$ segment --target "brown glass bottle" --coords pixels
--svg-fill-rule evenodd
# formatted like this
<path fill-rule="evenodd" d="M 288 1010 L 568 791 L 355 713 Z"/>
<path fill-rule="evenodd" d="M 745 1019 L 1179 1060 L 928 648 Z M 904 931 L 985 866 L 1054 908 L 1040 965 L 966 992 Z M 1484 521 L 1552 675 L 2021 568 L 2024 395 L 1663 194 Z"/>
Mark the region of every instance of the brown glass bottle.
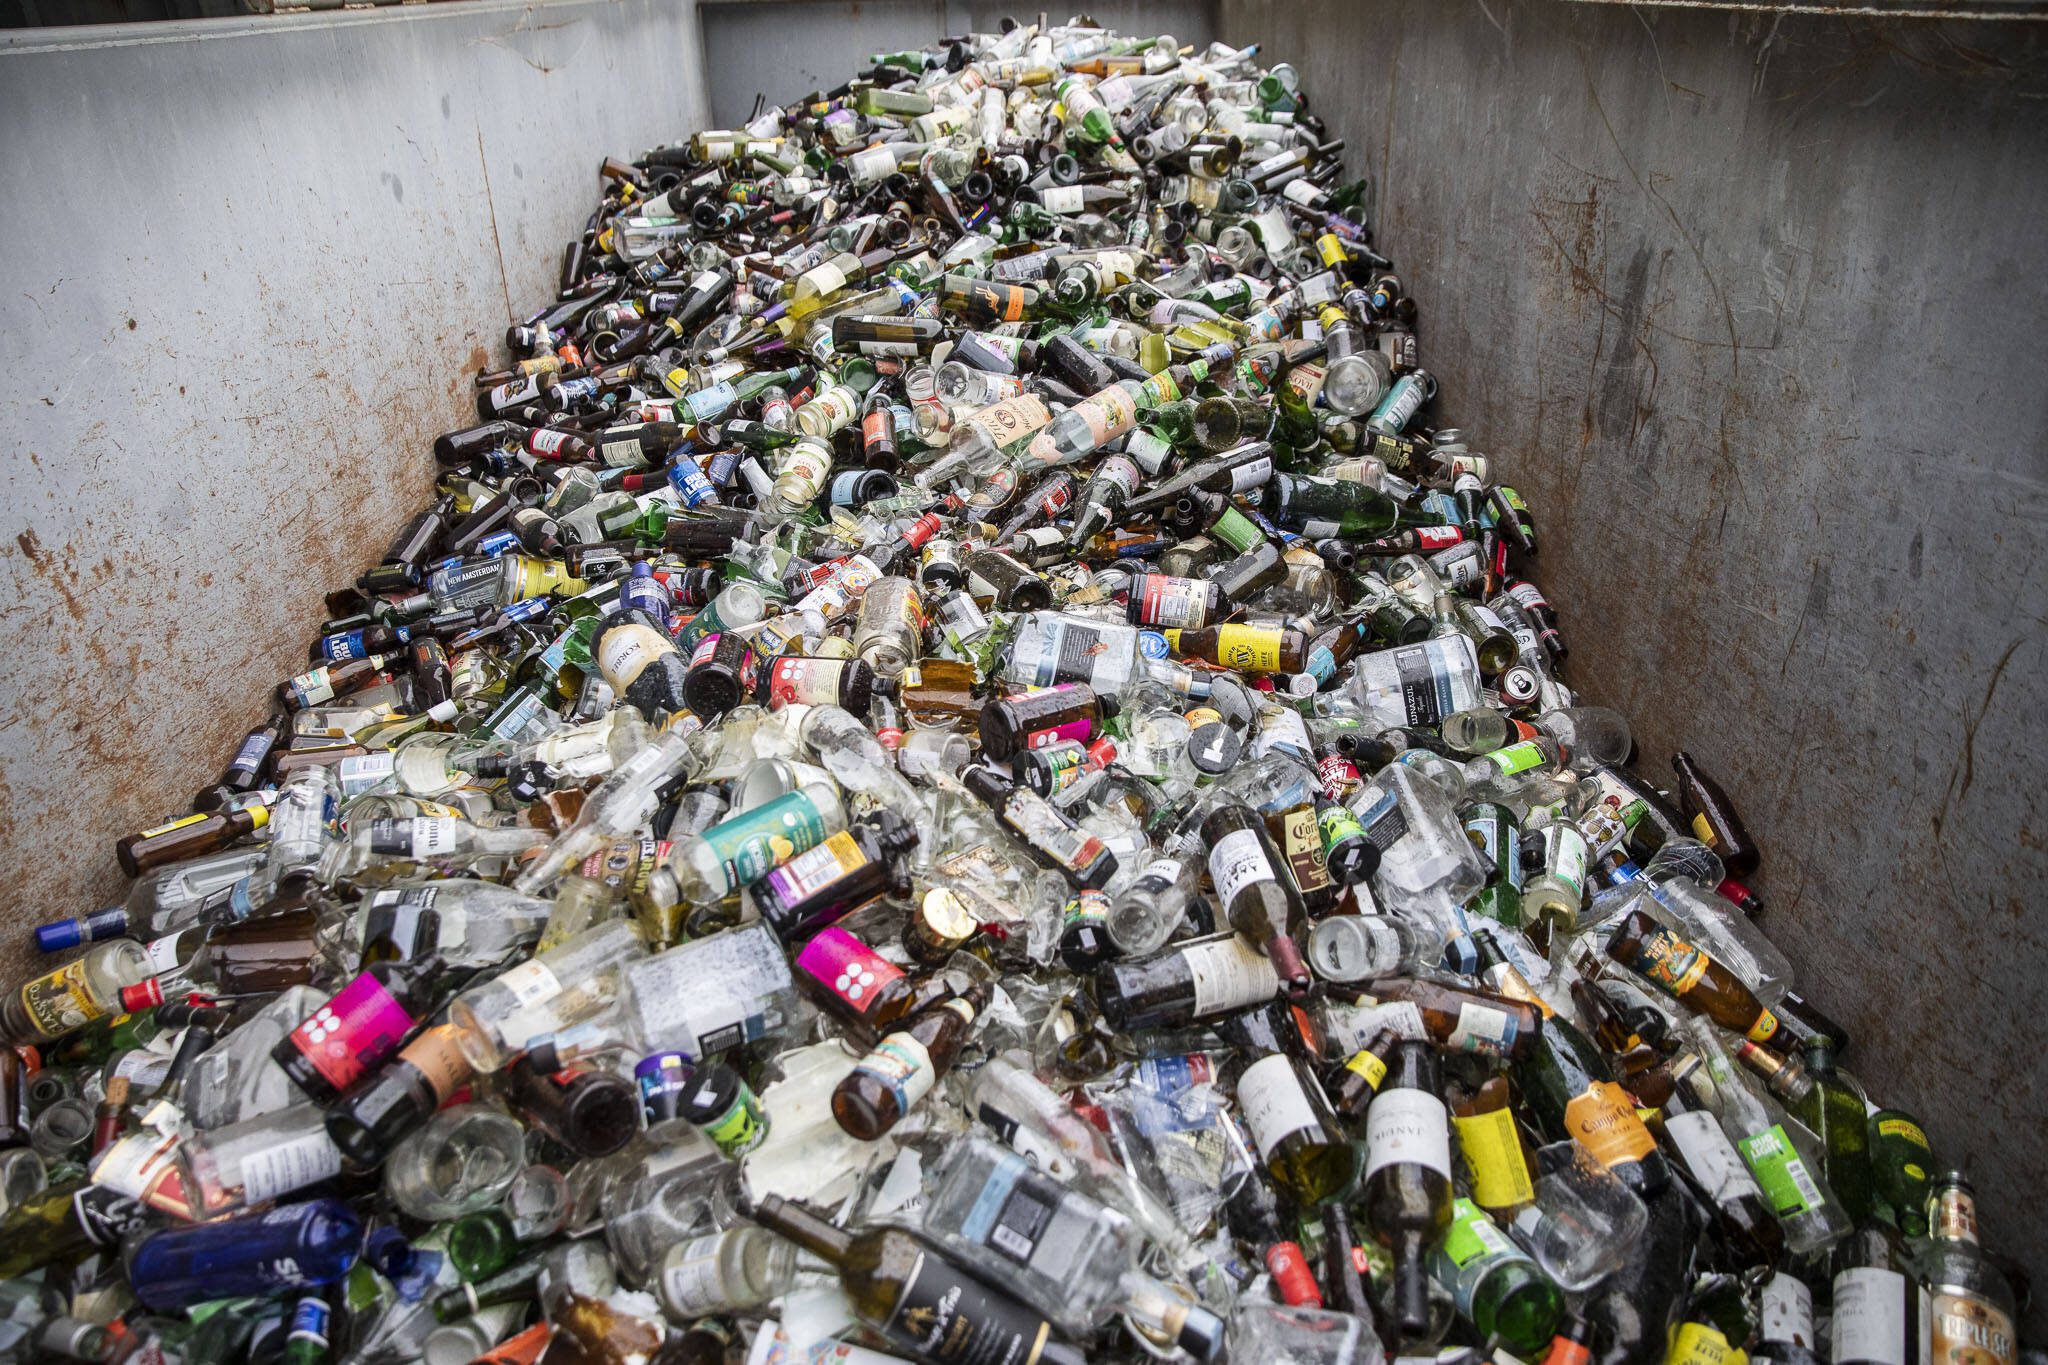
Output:
<path fill-rule="evenodd" d="M 269 815 L 268 806 L 256 805 L 246 808 L 195 814 L 127 836 L 115 844 L 116 857 L 123 871 L 131 878 L 168 863 L 194 858 L 215 852 L 265 826 Z"/>
<path fill-rule="evenodd" d="M 310 907 L 214 928 L 194 927 L 150 944 L 150 953 L 159 973 L 150 980 L 121 991 L 123 1012 L 136 1013 L 195 989 L 212 995 L 233 996 L 268 994 L 311 982 L 319 913 Z"/>
<path fill-rule="evenodd" d="M 1228 668 L 1262 674 L 1294 674 L 1304 671 L 1308 642 L 1303 631 L 1278 625 L 1228 624 L 1192 631 L 1168 631 L 1169 644 L 1180 657 L 1197 659 Z"/>
<path fill-rule="evenodd" d="M 1414 1004 L 1431 1039 L 1449 1051 L 1478 1053 L 1519 1062 L 1536 1053 L 1544 1016 L 1532 1005 L 1491 991 L 1460 987 L 1424 979 L 1384 978 L 1371 983 L 1368 990 L 1381 1001 Z"/>
<path fill-rule="evenodd" d="M 235 796 L 253 789 L 260 784 L 265 766 L 273 750 L 291 728 L 288 717 L 281 713 L 273 715 L 246 735 L 233 758 L 223 771 L 218 781 L 195 796 L 192 805 L 194 811 L 208 812 L 220 810 Z"/>
<path fill-rule="evenodd" d="M 1063 739 L 1085 741 L 1091 737 L 1102 709 L 1095 689 L 1084 683 L 1064 683 L 1011 697 L 992 698 L 982 706 L 978 719 L 983 753 L 991 761 L 1006 761 L 1023 750 L 1037 748 Z"/>
<path fill-rule="evenodd" d="M 893 696 L 911 720 L 921 726 L 939 725 L 950 721 L 971 722 L 979 718 L 982 704 L 974 695 L 976 673 L 972 663 L 927 656 L 895 679 L 877 679 L 877 689 Z"/>
<path fill-rule="evenodd" d="M 831 1104 L 835 1118 L 846 1133 L 863 1141 L 873 1141 L 899 1122 L 954 1064 L 986 999 L 985 988 L 977 984 L 966 993 L 912 1020 L 904 1028 L 886 1036 L 835 1089 Z"/>
<path fill-rule="evenodd" d="M 845 1027 L 849 1037 L 862 1047 L 872 1048 L 890 1027 L 943 1002 L 955 993 L 941 975 L 910 976 L 883 958 L 860 939 L 835 925 L 818 931 L 793 957 L 795 983 L 802 993 Z"/>
<path fill-rule="evenodd" d="M 633 1082 L 607 1071 L 570 1069 L 544 1072 L 536 1066 L 531 1053 L 515 1059 L 506 1070 L 507 1097 L 523 1116 L 554 1140 L 584 1157 L 607 1156 L 625 1146 L 639 1131 L 639 1104 Z"/>
<path fill-rule="evenodd" d="M 1695 835 L 1719 856 L 1729 875 L 1739 878 L 1749 877 L 1758 869 L 1760 853 L 1725 790 L 1701 769 L 1689 753 L 1679 750 L 1672 758 L 1681 810 Z"/>
<path fill-rule="evenodd" d="M 1753 1042 L 1768 1043 L 1779 1030 L 1778 1019 L 1734 973 L 1715 961 L 1703 950 L 1689 943 L 1640 909 L 1623 918 L 1615 927 L 1605 947 L 1608 955 L 1723 1027 L 1744 1035 Z"/>
<path fill-rule="evenodd" d="M 935 1365 L 980 1365 L 1000 1361 L 1030 1362 L 1034 1365 L 1084 1365 L 1086 1354 L 1052 1338 L 1052 1325 L 1001 1289 L 974 1276 L 915 1235 L 897 1228 L 875 1227 L 853 1232 L 843 1230 L 776 1196 L 766 1196 L 744 1211 L 754 1222 L 790 1240 L 838 1268 L 842 1286 L 857 1316 L 899 1348 Z"/>

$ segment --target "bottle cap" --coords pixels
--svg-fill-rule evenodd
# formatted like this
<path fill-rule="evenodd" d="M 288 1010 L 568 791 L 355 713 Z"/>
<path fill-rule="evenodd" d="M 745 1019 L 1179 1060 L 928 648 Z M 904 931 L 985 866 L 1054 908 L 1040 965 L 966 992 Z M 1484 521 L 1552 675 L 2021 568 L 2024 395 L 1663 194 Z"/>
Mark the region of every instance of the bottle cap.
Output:
<path fill-rule="evenodd" d="M 456 719 L 461 710 L 453 699 L 445 699 L 430 707 L 426 714 L 434 721 L 440 723 L 449 723 Z"/>
<path fill-rule="evenodd" d="M 160 978 L 153 977 L 141 983 L 121 988 L 119 994 L 120 1007 L 123 1013 L 137 1013 L 164 1003 L 165 998 L 162 989 Z"/>

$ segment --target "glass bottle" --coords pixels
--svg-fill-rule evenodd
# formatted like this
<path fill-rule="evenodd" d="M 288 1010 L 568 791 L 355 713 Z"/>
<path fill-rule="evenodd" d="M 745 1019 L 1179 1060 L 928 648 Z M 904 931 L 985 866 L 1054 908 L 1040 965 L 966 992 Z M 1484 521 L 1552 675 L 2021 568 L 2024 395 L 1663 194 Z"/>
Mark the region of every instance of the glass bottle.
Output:
<path fill-rule="evenodd" d="M 64 1036 L 98 1019 L 120 1012 L 121 992 L 153 976 L 149 954 L 142 944 L 124 938 L 93 945 L 86 953 L 61 966 L 32 977 L 0 999 L 0 1027 L 9 1039 L 23 1043 L 37 1043 Z"/>
<path fill-rule="evenodd" d="M 872 1142 L 900 1121 L 951 1068 L 972 1031 L 986 996 L 979 984 L 884 1037 L 834 1089 L 831 1109 L 841 1128 L 856 1139 Z"/>
<path fill-rule="evenodd" d="M 1443 1243 L 1453 1217 L 1448 1118 L 1434 1055 L 1427 1043 L 1410 1039 L 1395 1044 L 1387 1073 L 1367 1113 L 1366 1162 L 1360 1203 L 1374 1238 L 1391 1253 L 1394 1263 L 1394 1324 L 1403 1341 L 1422 1338 L 1431 1328 L 1426 1256 Z"/>
<path fill-rule="evenodd" d="M 2016 1365 L 2018 1354 L 2015 1296 L 2005 1276 L 1979 1248 L 1974 1190 L 1958 1171 L 1946 1171 L 1934 1179 L 1928 1205 L 1929 1238 L 1916 1264 L 1920 1281 L 1930 1296 L 1931 1360 L 1946 1365 Z"/>

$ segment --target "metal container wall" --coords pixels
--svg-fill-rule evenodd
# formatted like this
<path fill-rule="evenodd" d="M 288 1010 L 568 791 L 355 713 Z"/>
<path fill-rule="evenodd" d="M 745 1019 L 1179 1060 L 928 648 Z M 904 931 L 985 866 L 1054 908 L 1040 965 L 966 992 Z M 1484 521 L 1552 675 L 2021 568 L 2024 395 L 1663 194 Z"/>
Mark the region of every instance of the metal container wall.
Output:
<path fill-rule="evenodd" d="M 1926 1120 L 1939 1151 L 1974 1172 L 1991 1241 L 2037 1266 L 2048 1261 L 2048 1224 L 2010 1201 L 2048 1182 L 2048 1065 L 2048 808 L 2040 775 L 2048 747 L 2048 438 L 2039 359 L 2048 306 L 2048 27 L 2036 24 L 1851 20 L 1529 0 L 1386 0 L 1339 6 L 1223 0 L 1218 32 L 1300 66 L 1304 87 L 1378 183 L 1376 232 L 1421 305 L 1423 362 L 1441 376 L 1450 418 L 1501 460 L 1537 510 L 1544 584 L 1561 610 L 1575 684 L 1630 716 L 1649 767 L 1686 746 L 1730 789 L 1765 849 L 1766 928 L 1795 961 L 1803 989 L 1853 1033 L 1847 1066 Z"/>
<path fill-rule="evenodd" d="M 262 717 L 268 682 L 298 672 L 325 593 L 370 565 L 431 488 L 430 436 L 473 415 L 467 373 L 502 356 L 502 326 L 550 297 L 560 252 L 594 202 L 598 160 L 689 133 L 705 123 L 695 7 L 670 0 L 477 0 L 447 6 L 0 34 L 0 238 L 8 243 L 0 308 L 0 416 L 10 441 L 7 496 L 0 514 L 5 649 L 0 651 L 0 854 L 7 868 L 2 955 L 18 966 L 30 923 L 106 903 L 122 889 L 111 839 L 177 812 Z"/>

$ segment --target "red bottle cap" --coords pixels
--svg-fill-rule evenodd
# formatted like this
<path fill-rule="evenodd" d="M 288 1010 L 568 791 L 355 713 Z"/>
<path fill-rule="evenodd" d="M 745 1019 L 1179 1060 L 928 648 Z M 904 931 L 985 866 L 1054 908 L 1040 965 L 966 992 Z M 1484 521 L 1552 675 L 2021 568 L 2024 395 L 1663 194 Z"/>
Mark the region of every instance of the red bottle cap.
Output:
<path fill-rule="evenodd" d="M 139 984 L 121 988 L 119 998 L 121 1011 L 130 1014 L 152 1008 L 163 1003 L 165 999 L 159 978 L 153 977 Z"/>
<path fill-rule="evenodd" d="M 1266 1250 L 1265 1262 L 1283 1301 L 1289 1306 L 1321 1308 L 1324 1302 L 1319 1287 L 1299 1244 L 1289 1241 L 1275 1243 Z"/>

